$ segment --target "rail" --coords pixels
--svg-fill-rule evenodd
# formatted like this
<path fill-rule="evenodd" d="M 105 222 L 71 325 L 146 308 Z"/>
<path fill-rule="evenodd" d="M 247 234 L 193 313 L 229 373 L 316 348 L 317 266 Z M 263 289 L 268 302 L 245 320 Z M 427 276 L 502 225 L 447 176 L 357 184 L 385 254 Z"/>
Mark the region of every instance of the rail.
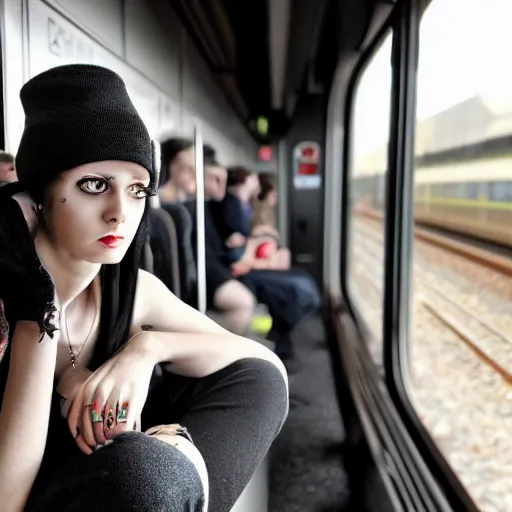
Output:
<path fill-rule="evenodd" d="M 505 257 L 479 248 L 473 247 L 467 244 L 451 239 L 447 236 L 440 235 L 432 233 L 425 229 L 415 226 L 414 234 L 416 238 L 464 257 L 469 260 L 497 271 L 505 275 L 512 277 L 512 263 L 511 259 Z M 382 221 L 384 216 L 382 212 L 373 209 L 360 207 L 354 210 L 357 215 L 375 220 Z"/>
<path fill-rule="evenodd" d="M 508 384 L 512 384 L 512 372 L 503 365 L 501 361 L 512 361 L 512 340 L 508 335 L 485 320 L 457 301 L 449 297 L 446 290 L 442 290 L 424 277 L 428 270 L 417 264 L 413 270 L 415 278 L 424 288 L 424 292 L 417 295 L 421 305 L 462 341 L 486 364 L 499 374 Z M 365 252 L 358 254 L 358 261 L 362 262 L 367 261 L 369 268 L 376 269 L 382 268 L 382 255 L 371 251 L 367 245 Z M 383 235 L 372 230 L 358 227 L 358 235 L 378 244 L 378 250 L 382 248 Z M 365 275 L 365 281 L 375 289 L 381 290 L 377 284 L 378 279 L 374 281 Z M 375 220 L 380 220 L 380 217 L 371 212 L 366 216 Z M 444 249 L 445 244 L 433 244 Z M 491 265 L 486 265 L 493 269 L 497 269 Z M 479 331 L 478 335 L 471 331 Z M 463 254 L 458 249 L 457 254 Z M 436 297 L 434 301 L 433 293 Z M 472 325 L 472 329 L 467 327 Z"/>

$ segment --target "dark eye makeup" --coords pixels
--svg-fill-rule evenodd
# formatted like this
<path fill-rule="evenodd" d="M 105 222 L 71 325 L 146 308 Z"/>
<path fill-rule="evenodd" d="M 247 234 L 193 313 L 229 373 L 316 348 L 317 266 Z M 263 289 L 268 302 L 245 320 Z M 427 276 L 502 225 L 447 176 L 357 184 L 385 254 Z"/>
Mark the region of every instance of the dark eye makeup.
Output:
<path fill-rule="evenodd" d="M 85 193 L 92 195 L 99 195 L 105 193 L 111 186 L 108 178 L 93 176 L 87 176 L 80 179 L 77 183 L 78 188 Z M 150 188 L 141 183 L 136 183 L 129 186 L 129 190 L 132 197 L 139 199 L 141 199 L 152 195 Z"/>

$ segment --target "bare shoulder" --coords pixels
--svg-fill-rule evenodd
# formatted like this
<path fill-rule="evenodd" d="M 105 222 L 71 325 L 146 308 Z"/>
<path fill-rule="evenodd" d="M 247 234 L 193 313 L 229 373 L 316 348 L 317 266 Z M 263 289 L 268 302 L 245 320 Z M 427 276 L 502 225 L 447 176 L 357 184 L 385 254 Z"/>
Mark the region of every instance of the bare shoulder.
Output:
<path fill-rule="evenodd" d="M 144 329 L 167 332 L 198 333 L 228 333 L 224 329 L 207 317 L 181 300 L 172 293 L 161 280 L 149 272 L 139 269 L 131 331 L 134 333 Z"/>

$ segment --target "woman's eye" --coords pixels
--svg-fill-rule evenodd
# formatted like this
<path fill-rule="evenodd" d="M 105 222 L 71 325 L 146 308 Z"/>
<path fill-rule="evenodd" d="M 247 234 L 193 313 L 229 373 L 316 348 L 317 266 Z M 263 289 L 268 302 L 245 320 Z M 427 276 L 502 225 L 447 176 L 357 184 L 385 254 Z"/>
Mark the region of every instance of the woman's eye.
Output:
<path fill-rule="evenodd" d="M 105 180 L 97 178 L 86 178 L 81 180 L 78 184 L 79 188 L 83 191 L 90 194 L 100 194 L 106 191 L 108 187 L 108 183 Z"/>
<path fill-rule="evenodd" d="M 139 198 L 143 198 L 148 197 L 149 193 L 149 188 L 145 186 L 142 184 L 135 184 L 130 187 L 130 193 L 131 193 L 133 197 Z"/>

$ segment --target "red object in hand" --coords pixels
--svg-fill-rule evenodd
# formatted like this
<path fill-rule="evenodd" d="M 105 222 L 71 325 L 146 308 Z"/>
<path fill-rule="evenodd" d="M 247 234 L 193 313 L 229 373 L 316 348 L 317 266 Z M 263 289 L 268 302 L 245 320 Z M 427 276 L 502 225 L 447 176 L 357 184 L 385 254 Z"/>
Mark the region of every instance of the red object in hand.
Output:
<path fill-rule="evenodd" d="M 274 246 L 275 245 L 270 242 L 264 242 L 258 246 L 255 252 L 255 257 L 258 259 L 266 259 L 271 255 L 274 250 Z"/>

